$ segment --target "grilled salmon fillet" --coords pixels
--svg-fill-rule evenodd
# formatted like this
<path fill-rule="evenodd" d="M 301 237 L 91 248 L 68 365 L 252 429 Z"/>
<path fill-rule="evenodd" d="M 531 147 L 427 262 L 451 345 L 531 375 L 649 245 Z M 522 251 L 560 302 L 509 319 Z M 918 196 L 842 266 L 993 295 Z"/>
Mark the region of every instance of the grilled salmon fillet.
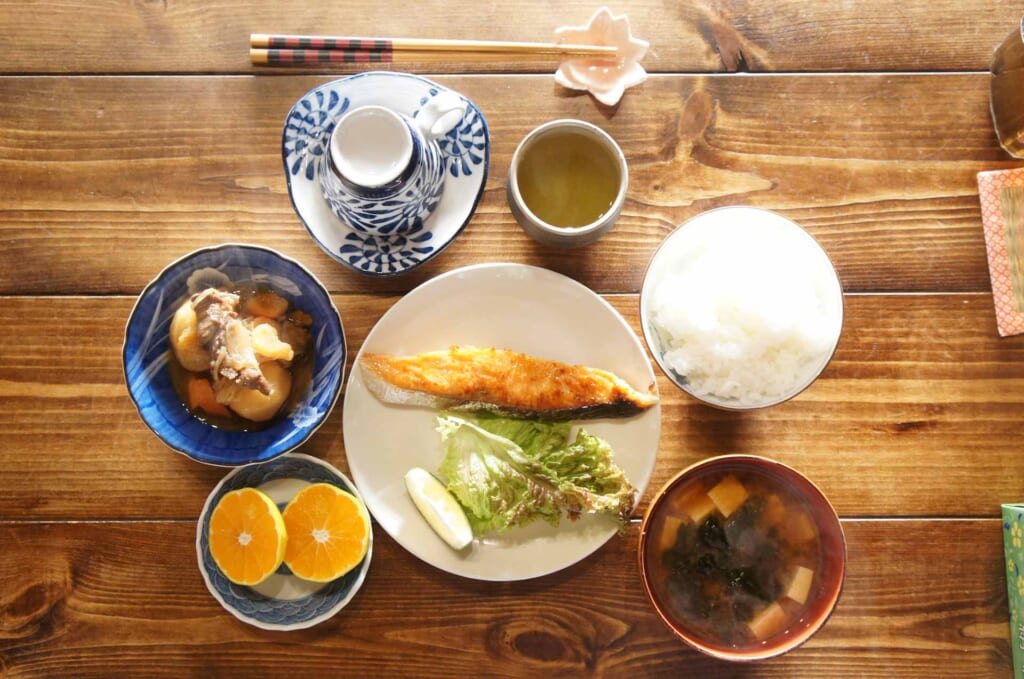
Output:
<path fill-rule="evenodd" d="M 646 393 L 636 390 L 619 377 L 607 371 L 581 366 L 575 366 L 501 349 L 454 346 L 447 350 L 404 356 L 367 353 L 361 358 L 360 366 L 366 387 L 380 400 L 389 403 L 468 411 L 485 411 L 503 415 L 553 421 L 603 417 L 627 417 L 644 411 L 658 402 L 655 384 L 649 385 Z"/>

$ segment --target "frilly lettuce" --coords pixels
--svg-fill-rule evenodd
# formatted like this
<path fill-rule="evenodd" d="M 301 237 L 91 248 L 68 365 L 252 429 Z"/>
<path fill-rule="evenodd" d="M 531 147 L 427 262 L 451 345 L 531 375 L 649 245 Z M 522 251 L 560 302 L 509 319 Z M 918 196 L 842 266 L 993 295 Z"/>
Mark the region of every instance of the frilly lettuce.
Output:
<path fill-rule="evenodd" d="M 538 518 L 556 526 L 564 514 L 574 520 L 584 513 L 611 514 L 624 528 L 634 508 L 636 491 L 613 460 L 613 451 L 606 442 L 581 430 L 570 442 L 571 423 L 545 423 L 485 416 L 474 420 L 445 412 L 438 417 L 438 428 L 445 446 L 445 453 L 439 471 L 447 480 L 448 487 L 465 510 L 475 534 L 527 525 Z"/>

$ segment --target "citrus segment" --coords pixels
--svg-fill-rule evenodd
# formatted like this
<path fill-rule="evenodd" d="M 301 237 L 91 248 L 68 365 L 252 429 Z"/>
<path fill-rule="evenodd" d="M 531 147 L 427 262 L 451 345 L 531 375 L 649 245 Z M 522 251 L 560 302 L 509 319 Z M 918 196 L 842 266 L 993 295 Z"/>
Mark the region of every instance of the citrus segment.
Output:
<path fill-rule="evenodd" d="M 209 547 L 211 555 L 219 568 L 231 582 L 242 585 L 255 585 L 265 580 L 277 570 L 283 561 L 288 540 L 285 524 L 280 511 L 271 499 L 264 493 L 254 488 L 243 488 L 226 493 L 220 500 L 210 516 L 209 531 Z"/>
<path fill-rule="evenodd" d="M 369 517 L 363 504 L 352 495 L 330 484 L 317 483 L 308 486 L 295 495 L 285 508 L 283 515 L 289 538 L 284 560 L 293 573 L 300 578 L 318 582 L 328 582 L 346 574 L 361 562 L 368 551 L 370 539 L 370 524 Z"/>
<path fill-rule="evenodd" d="M 473 533 L 464 511 L 452 495 L 439 480 L 422 468 L 412 468 L 405 475 L 406 487 L 418 510 L 434 531 L 448 544 L 454 549 L 459 550 L 470 544 L 473 539 Z"/>

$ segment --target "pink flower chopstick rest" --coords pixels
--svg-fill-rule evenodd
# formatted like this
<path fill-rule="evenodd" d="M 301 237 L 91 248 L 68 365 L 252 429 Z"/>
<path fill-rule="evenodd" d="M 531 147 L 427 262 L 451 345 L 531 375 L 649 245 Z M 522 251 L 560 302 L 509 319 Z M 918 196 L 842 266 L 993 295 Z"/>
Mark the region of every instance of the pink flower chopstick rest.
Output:
<path fill-rule="evenodd" d="M 561 44 L 609 45 L 618 47 L 617 59 L 584 58 L 568 59 L 560 65 L 555 75 L 556 82 L 566 88 L 590 92 L 598 101 L 607 106 L 616 106 L 627 88 L 641 84 L 648 76 L 639 62 L 649 50 L 649 42 L 632 37 L 627 15 L 613 15 L 606 6 L 597 10 L 585 26 L 562 27 L 555 30 L 555 42 Z"/>

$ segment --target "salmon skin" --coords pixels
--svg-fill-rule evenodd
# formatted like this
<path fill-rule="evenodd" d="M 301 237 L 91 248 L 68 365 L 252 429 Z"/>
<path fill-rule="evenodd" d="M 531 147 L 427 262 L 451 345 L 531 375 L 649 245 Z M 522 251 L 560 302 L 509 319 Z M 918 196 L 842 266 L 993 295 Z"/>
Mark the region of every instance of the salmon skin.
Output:
<path fill-rule="evenodd" d="M 636 390 L 619 377 L 607 371 L 581 366 L 575 366 L 501 349 L 454 346 L 449 349 L 410 356 L 365 353 L 359 362 L 366 387 L 382 402 L 460 411 L 485 412 L 506 416 L 549 421 L 560 421 L 604 417 L 628 417 L 646 410 L 658 402 L 656 386 L 651 383 L 646 394 Z"/>

